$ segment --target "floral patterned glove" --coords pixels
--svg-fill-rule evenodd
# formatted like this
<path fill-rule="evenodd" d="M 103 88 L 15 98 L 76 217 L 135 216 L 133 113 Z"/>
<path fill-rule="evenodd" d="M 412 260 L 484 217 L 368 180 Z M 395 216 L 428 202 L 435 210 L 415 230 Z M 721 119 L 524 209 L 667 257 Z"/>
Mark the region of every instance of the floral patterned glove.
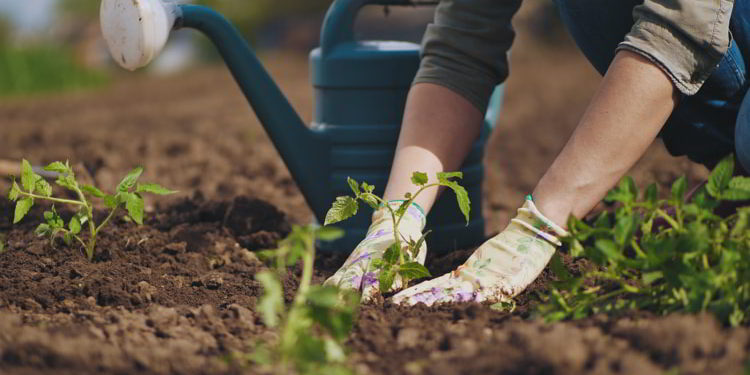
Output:
<path fill-rule="evenodd" d="M 565 230 L 544 217 L 536 208 L 531 197 L 527 196 L 524 205 L 518 209 L 518 214 L 504 230 L 478 248 L 465 263 L 452 272 L 409 288 L 393 296 L 394 303 L 413 305 L 420 302 L 429 305 L 437 303 L 474 301 L 479 302 L 485 301 L 494 302 L 507 301 L 521 292 L 538 277 L 549 261 L 557 247 L 561 244 L 558 238 L 568 234 Z"/>
<path fill-rule="evenodd" d="M 369 300 L 379 292 L 378 271 L 371 268 L 373 260 L 382 258 L 388 247 L 394 243 L 393 222 L 391 215 L 386 208 L 381 208 L 373 213 L 371 226 L 369 227 L 367 235 L 354 250 L 343 265 L 335 274 L 325 281 L 324 285 L 333 285 L 345 289 L 354 289 L 361 292 L 363 301 Z M 421 236 L 425 223 L 425 214 L 419 206 L 412 204 L 407 210 L 399 224 L 399 230 L 401 238 L 418 240 Z M 415 261 L 424 264 L 427 251 L 426 246 L 423 242 L 416 257 Z M 403 284 L 400 275 L 396 277 L 390 290 L 396 290 L 401 288 Z M 395 209 L 399 207 L 403 201 L 390 201 L 389 205 Z"/>

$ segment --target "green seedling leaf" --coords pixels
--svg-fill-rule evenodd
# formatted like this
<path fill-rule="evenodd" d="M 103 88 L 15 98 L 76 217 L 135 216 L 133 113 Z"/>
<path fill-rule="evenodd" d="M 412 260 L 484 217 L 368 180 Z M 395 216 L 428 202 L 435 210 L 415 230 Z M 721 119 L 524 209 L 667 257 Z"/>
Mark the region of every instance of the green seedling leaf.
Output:
<path fill-rule="evenodd" d="M 649 272 L 643 273 L 641 278 L 644 284 L 646 285 L 650 285 L 657 281 L 658 280 L 662 279 L 664 275 L 662 271 L 651 271 L 653 272 Z"/>
<path fill-rule="evenodd" d="M 30 210 L 33 205 L 33 199 L 30 197 L 26 197 L 17 201 L 14 214 L 14 219 L 13 223 L 15 224 L 21 221 L 26 215 Z"/>
<path fill-rule="evenodd" d="M 411 177 L 411 179 L 412 183 L 418 186 L 422 186 L 426 185 L 428 181 L 428 177 L 426 173 L 420 172 L 414 172 Z"/>
<path fill-rule="evenodd" d="M 647 188 L 645 192 L 645 200 L 652 205 L 655 205 L 658 201 L 658 187 L 655 183 L 651 183 Z"/>
<path fill-rule="evenodd" d="M 398 270 L 398 274 L 405 278 L 410 280 L 427 277 L 430 277 L 431 275 L 428 269 L 423 265 L 417 262 L 409 262 L 399 266 Z"/>
<path fill-rule="evenodd" d="M 160 195 L 170 195 L 178 192 L 163 187 L 157 184 L 149 183 L 147 184 L 138 184 L 136 188 L 136 193 L 150 193 Z"/>
<path fill-rule="evenodd" d="M 733 177 L 730 181 L 728 185 L 729 188 L 733 189 L 746 191 L 750 191 L 750 177 L 738 176 L 737 177 Z"/>
<path fill-rule="evenodd" d="M 687 185 L 686 178 L 682 176 L 676 180 L 672 185 L 671 189 L 671 193 L 672 199 L 676 202 L 680 203 L 684 202 L 684 196 L 686 189 Z"/>
<path fill-rule="evenodd" d="M 72 244 L 73 238 L 71 233 L 69 232 L 65 232 L 63 235 L 63 240 L 65 244 L 69 246 Z"/>
<path fill-rule="evenodd" d="M 464 216 L 468 226 L 470 219 L 470 209 L 471 203 L 469 198 L 468 193 L 464 187 L 455 182 L 446 180 L 440 182 L 440 186 L 445 186 L 451 188 L 454 192 L 456 196 L 457 202 L 460 210 Z"/>
<path fill-rule="evenodd" d="M 730 154 L 719 162 L 710 175 L 706 187 L 708 193 L 715 198 L 719 198 L 724 190 L 728 187 L 734 171 L 734 156 Z"/>
<path fill-rule="evenodd" d="M 63 174 L 70 173 L 70 167 L 65 164 L 59 161 L 56 161 L 51 163 L 43 168 L 46 171 L 55 172 Z"/>
<path fill-rule="evenodd" d="M 557 252 L 553 254 L 550 263 L 550 268 L 557 278 L 563 281 L 568 281 L 573 277 L 567 269 L 563 263 L 562 259 Z"/>
<path fill-rule="evenodd" d="M 358 210 L 358 203 L 354 198 L 347 196 L 339 196 L 327 213 L 324 224 L 325 226 L 345 220 L 355 215 Z"/>
<path fill-rule="evenodd" d="M 381 293 L 386 293 L 391 289 L 395 279 L 396 273 L 390 269 L 382 271 L 379 277 L 379 289 Z"/>
<path fill-rule="evenodd" d="M 20 189 L 15 179 L 12 181 L 12 185 L 8 195 L 9 200 L 13 201 L 17 200 L 20 194 Z"/>
<path fill-rule="evenodd" d="M 35 181 L 34 174 L 31 164 L 25 159 L 22 159 L 21 166 L 21 182 L 24 189 L 32 194 L 35 187 L 34 184 Z"/>
<path fill-rule="evenodd" d="M 257 308 L 261 315 L 265 324 L 270 327 L 276 327 L 280 321 L 280 317 L 284 307 L 283 300 L 283 290 L 281 284 L 276 275 L 268 271 L 264 271 L 256 274 L 256 280 L 261 283 L 264 289 L 264 293 L 257 304 Z"/>
<path fill-rule="evenodd" d="M 400 217 L 402 217 L 406 212 L 410 204 L 408 200 L 402 202 L 396 211 L 396 215 Z"/>
<path fill-rule="evenodd" d="M 119 192 L 126 192 L 135 186 L 137 181 L 140 177 L 143 172 L 143 167 L 137 167 L 128 173 L 121 181 L 117 186 L 116 190 Z"/>
<path fill-rule="evenodd" d="M 490 305 L 491 309 L 496 311 L 505 312 L 511 313 L 515 311 L 516 307 L 516 303 L 513 299 L 508 301 L 503 301 Z"/>
<path fill-rule="evenodd" d="M 400 251 L 400 244 L 395 242 L 387 248 L 383 256 L 383 260 L 388 264 L 397 264 L 399 260 Z"/>
<path fill-rule="evenodd" d="M 750 199 L 750 190 L 745 190 L 735 189 L 730 187 L 726 189 L 721 193 L 720 197 L 722 200 L 737 201 L 746 200 Z"/>
<path fill-rule="evenodd" d="M 338 239 L 344 236 L 344 232 L 342 229 L 334 227 L 330 227 L 321 227 L 316 229 L 315 236 L 317 239 L 324 241 L 333 241 Z"/>
<path fill-rule="evenodd" d="M 50 197 L 52 194 L 52 189 L 49 183 L 40 176 L 36 175 L 35 176 L 36 179 L 35 184 L 35 191 L 40 195 L 46 197 Z"/>
<path fill-rule="evenodd" d="M 103 197 L 103 201 L 106 207 L 112 209 L 116 208 L 120 203 L 118 198 L 116 196 L 110 195 L 106 195 Z"/>
<path fill-rule="evenodd" d="M 608 202 L 615 202 L 628 203 L 634 201 L 637 197 L 637 189 L 635 185 L 634 180 L 630 176 L 626 176 L 621 179 L 619 183 L 616 187 L 609 191 L 604 200 Z"/>
<path fill-rule="evenodd" d="M 52 233 L 52 229 L 49 224 L 45 223 L 40 223 L 37 227 L 34 232 L 38 237 L 44 237 L 48 236 Z"/>
<path fill-rule="evenodd" d="M 622 260 L 623 256 L 617 249 L 617 247 L 613 241 L 606 239 L 602 239 L 595 241 L 595 248 L 605 255 L 608 259 L 613 260 Z"/>
<path fill-rule="evenodd" d="M 456 171 L 458 172 L 438 172 L 437 175 L 438 181 L 442 183 L 448 181 L 452 178 L 462 179 L 463 178 L 463 174 L 464 173 Z"/>
<path fill-rule="evenodd" d="M 415 259 L 422 245 L 425 241 L 428 234 L 429 234 L 433 231 L 431 230 L 427 230 L 412 247 L 412 255 Z"/>
<path fill-rule="evenodd" d="M 375 187 L 375 186 L 367 184 L 366 182 L 362 182 L 361 185 L 362 190 L 366 193 L 371 193 L 374 191 Z"/>
<path fill-rule="evenodd" d="M 347 182 L 349 185 L 355 196 L 356 197 L 358 197 L 360 194 L 360 188 L 358 182 L 350 177 L 347 177 Z"/>
<path fill-rule="evenodd" d="M 75 235 L 77 235 L 81 230 L 81 224 L 80 220 L 77 216 L 73 216 L 69 222 L 68 227 L 71 233 Z"/>
<path fill-rule="evenodd" d="M 81 186 L 81 190 L 84 192 L 89 194 L 97 198 L 105 198 L 107 195 L 95 186 L 85 184 Z"/>
<path fill-rule="evenodd" d="M 365 202 L 369 206 L 375 210 L 379 207 L 379 203 L 376 197 L 372 194 L 368 192 L 367 192 L 360 195 L 359 198 L 360 199 Z"/>
<path fill-rule="evenodd" d="M 122 197 L 124 198 L 126 210 L 127 210 L 129 215 L 137 224 L 142 225 L 143 223 L 144 207 L 144 203 L 143 198 L 139 195 L 135 193 L 122 193 Z"/>
<path fill-rule="evenodd" d="M 61 175 L 63 174 L 59 175 L 56 181 L 55 180 L 56 184 L 69 190 L 71 190 L 75 191 L 78 185 L 73 175 Z"/>

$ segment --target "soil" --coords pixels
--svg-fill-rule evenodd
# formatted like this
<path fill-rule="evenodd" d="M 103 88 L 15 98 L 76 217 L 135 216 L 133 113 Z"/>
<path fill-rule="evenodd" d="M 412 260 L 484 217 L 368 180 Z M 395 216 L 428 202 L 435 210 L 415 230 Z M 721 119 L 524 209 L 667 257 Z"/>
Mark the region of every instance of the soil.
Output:
<path fill-rule="evenodd" d="M 0 198 L 0 239 L 7 245 L 0 257 L 0 374 L 235 374 L 256 372 L 224 360 L 233 352 L 247 352 L 254 342 L 275 337 L 254 311 L 261 289 L 253 275 L 265 268 L 254 251 L 269 248 L 288 233 L 292 225 L 309 223 L 311 214 L 293 180 L 223 67 L 193 70 L 189 78 L 130 75 L 106 90 L 0 102 L 0 158 L 29 159 L 36 165 L 63 158 L 79 163 L 101 187 L 115 186 L 117 177 L 139 163 L 147 168 L 143 179 L 183 191 L 175 197 L 147 199 L 147 221 L 141 226 L 119 219 L 102 232 L 95 261 L 89 263 L 77 248 L 34 236 L 33 230 L 45 207 L 39 204 L 21 224 L 11 226 L 12 204 Z M 599 316 L 579 321 L 548 324 L 531 317 L 533 294 L 544 289 L 550 277 L 546 272 L 520 297 L 515 313 L 501 313 L 481 304 L 405 308 L 382 302 L 363 306 L 350 341 L 352 364 L 358 374 L 661 374 L 674 369 L 681 374 L 742 374 L 750 351 L 750 329 L 722 327 L 710 315 L 660 317 L 641 312 L 618 318 Z M 503 115 L 488 147 L 485 209 L 489 235 L 502 227 L 566 141 L 599 79 L 565 37 L 540 42 L 528 36 L 533 24 L 525 10 L 518 19 L 519 36 L 512 57 L 512 72 Z M 310 119 L 313 101 L 304 54 L 276 53 L 262 57 L 303 118 Z M 631 172 L 641 185 L 654 180 L 665 186 L 684 173 L 695 183 L 706 175 L 705 169 L 669 156 L 657 142 Z M 435 276 L 452 270 L 471 254 L 472 248 L 428 259 L 428 267 Z M 321 282 L 343 262 L 345 253 L 318 255 L 315 282 Z M 293 295 L 301 270 L 294 268 L 284 281 L 287 300 Z M 4 179 L 0 191 L 9 187 Z"/>

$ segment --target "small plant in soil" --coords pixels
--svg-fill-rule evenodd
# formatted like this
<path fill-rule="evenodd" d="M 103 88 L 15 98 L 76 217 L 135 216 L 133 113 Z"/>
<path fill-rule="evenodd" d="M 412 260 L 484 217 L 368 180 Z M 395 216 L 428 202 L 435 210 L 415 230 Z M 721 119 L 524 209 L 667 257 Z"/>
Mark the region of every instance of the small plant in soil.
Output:
<path fill-rule="evenodd" d="M 330 225 L 348 219 L 358 212 L 360 200 L 374 209 L 385 207 L 392 219 L 394 224 L 393 232 L 394 240 L 381 259 L 374 260 L 371 264 L 372 269 L 379 271 L 379 287 L 382 292 L 390 290 L 397 275 L 402 276 L 404 286 L 411 280 L 431 276 L 427 268 L 415 260 L 421 246 L 430 231 L 425 232 L 419 239 L 400 237 L 398 228 L 404 215 L 417 196 L 427 189 L 441 186 L 449 188 L 456 194 L 458 205 L 468 224 L 470 211 L 470 202 L 467 191 L 458 183 L 450 179 L 461 179 L 463 175 L 459 172 L 441 172 L 436 174 L 437 182 L 428 184 L 428 174 L 421 172 L 413 172 L 411 182 L 419 188 L 414 194 L 408 193 L 404 196 L 403 202 L 395 209 L 389 205 L 387 201 L 373 193 L 375 187 L 365 182 L 360 183 L 349 177 L 348 182 L 355 196 L 339 196 L 327 213 L 324 225 Z"/>
<path fill-rule="evenodd" d="M 272 260 L 275 270 L 259 272 L 255 278 L 263 285 L 264 293 L 258 303 L 257 308 L 267 326 L 278 328 L 278 341 L 272 344 L 259 344 L 250 358 L 251 362 L 265 366 L 274 373 L 285 374 L 294 371 L 299 374 L 348 374 L 352 372 L 345 366 L 346 354 L 344 343 L 352 329 L 360 299 L 357 293 L 342 291 L 332 286 L 312 285 L 313 269 L 315 254 L 315 239 L 330 241 L 341 237 L 344 233 L 340 229 L 327 227 L 317 228 L 310 226 L 294 226 L 290 235 L 279 243 L 278 249 L 260 252 L 262 257 Z M 285 308 L 282 281 L 287 271 L 287 267 L 295 265 L 300 259 L 302 264 L 302 273 L 298 289 L 290 306 Z"/>
<path fill-rule="evenodd" d="M 625 177 L 616 188 L 609 192 L 605 200 L 619 204 L 614 215 L 603 213 L 590 225 L 574 218 L 569 219 L 568 226 L 571 236 L 565 239 L 572 257 L 585 257 L 595 265 L 574 275 L 567 270 L 558 254 L 552 259 L 551 268 L 558 278 L 538 310 L 549 321 L 590 316 L 597 313 L 610 313 L 639 309 L 665 314 L 673 312 L 712 312 L 723 322 L 734 326 L 750 322 L 750 251 L 750 207 L 742 207 L 728 217 L 721 217 L 714 212 L 722 201 L 750 201 L 750 177 L 732 177 L 735 159 L 731 155 L 719 163 L 712 172 L 706 185 L 699 190 L 689 202 L 685 200 L 686 181 L 683 176 L 673 183 L 669 199 L 659 199 L 656 184 L 649 185 L 642 199 L 638 199 L 638 192 L 632 178 Z"/>
<path fill-rule="evenodd" d="M 68 246 L 74 241 L 81 245 L 90 261 L 94 259 L 97 237 L 100 232 L 118 211 L 123 206 L 126 210 L 129 218 L 139 225 L 143 223 L 144 209 L 143 193 L 163 195 L 176 193 L 157 184 L 137 182 L 143 171 L 141 167 L 135 168 L 124 177 L 116 187 L 114 194 L 107 194 L 95 186 L 79 183 L 69 163 L 57 161 L 45 166 L 44 170 L 58 173 L 56 184 L 74 193 L 77 198 L 71 199 L 52 196 L 52 187 L 44 178 L 33 171 L 29 162 L 24 159 L 21 163 L 21 186 L 14 179 L 8 196 L 10 200 L 16 202 L 13 223 L 18 223 L 25 217 L 36 201 L 43 200 L 75 207 L 77 211 L 66 224 L 53 205 L 51 210 L 44 212 L 44 223 L 39 224 L 35 231 L 36 235 L 49 237 L 51 241 L 60 236 Z M 101 200 L 110 212 L 102 222 L 96 223 L 94 217 L 94 199 Z M 84 226 L 88 226 L 88 236 L 84 235 Z"/>

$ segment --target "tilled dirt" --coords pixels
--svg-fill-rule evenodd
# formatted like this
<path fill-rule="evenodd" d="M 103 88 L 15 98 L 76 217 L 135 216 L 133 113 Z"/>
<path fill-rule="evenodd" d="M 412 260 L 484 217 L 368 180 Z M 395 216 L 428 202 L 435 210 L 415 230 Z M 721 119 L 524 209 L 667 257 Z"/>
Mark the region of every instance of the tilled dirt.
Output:
<path fill-rule="evenodd" d="M 0 158 L 27 158 L 37 165 L 63 158 L 81 164 L 101 187 L 110 190 L 120 176 L 137 164 L 147 167 L 143 178 L 182 191 L 176 197 L 147 198 L 147 221 L 142 227 L 119 219 L 102 232 L 95 263 L 88 262 L 78 249 L 32 235 L 44 208 L 38 205 L 20 225 L 11 225 L 12 205 L 0 198 L 0 239 L 8 246 L 0 256 L 0 374 L 225 374 L 256 373 L 226 360 L 233 353 L 250 351 L 255 342 L 274 338 L 254 311 L 261 289 L 253 275 L 265 268 L 253 251 L 271 247 L 295 225 L 309 223 L 311 214 L 291 177 L 224 68 L 203 68 L 177 77 L 130 76 L 103 91 L 0 102 Z M 518 309 L 512 314 L 495 311 L 482 304 L 408 308 L 382 303 L 363 306 L 349 343 L 353 368 L 361 374 L 658 374 L 679 370 L 679 374 L 742 374 L 750 351 L 750 329 L 721 327 L 711 316 L 652 316 L 643 312 L 615 319 L 599 316 L 581 321 L 546 324 L 530 316 L 535 293 L 544 289 L 550 275 L 544 273 L 518 301 Z M 527 35 L 522 12 L 503 115 L 487 148 L 485 202 L 489 235 L 503 226 L 561 148 L 571 132 L 599 78 L 564 38 L 539 48 Z M 303 118 L 310 119 L 313 101 L 304 54 L 283 53 L 264 56 L 264 61 Z M 704 168 L 668 156 L 657 142 L 631 173 L 641 185 L 654 180 L 666 185 L 685 173 L 693 184 L 707 174 Z M 428 267 L 435 276 L 452 270 L 472 253 L 470 248 L 440 257 L 429 256 Z M 342 254 L 319 254 L 315 278 L 318 283 L 336 270 L 346 257 Z M 287 299 L 292 296 L 300 275 L 297 267 L 284 280 Z M 3 179 L 0 191 L 10 186 Z"/>

